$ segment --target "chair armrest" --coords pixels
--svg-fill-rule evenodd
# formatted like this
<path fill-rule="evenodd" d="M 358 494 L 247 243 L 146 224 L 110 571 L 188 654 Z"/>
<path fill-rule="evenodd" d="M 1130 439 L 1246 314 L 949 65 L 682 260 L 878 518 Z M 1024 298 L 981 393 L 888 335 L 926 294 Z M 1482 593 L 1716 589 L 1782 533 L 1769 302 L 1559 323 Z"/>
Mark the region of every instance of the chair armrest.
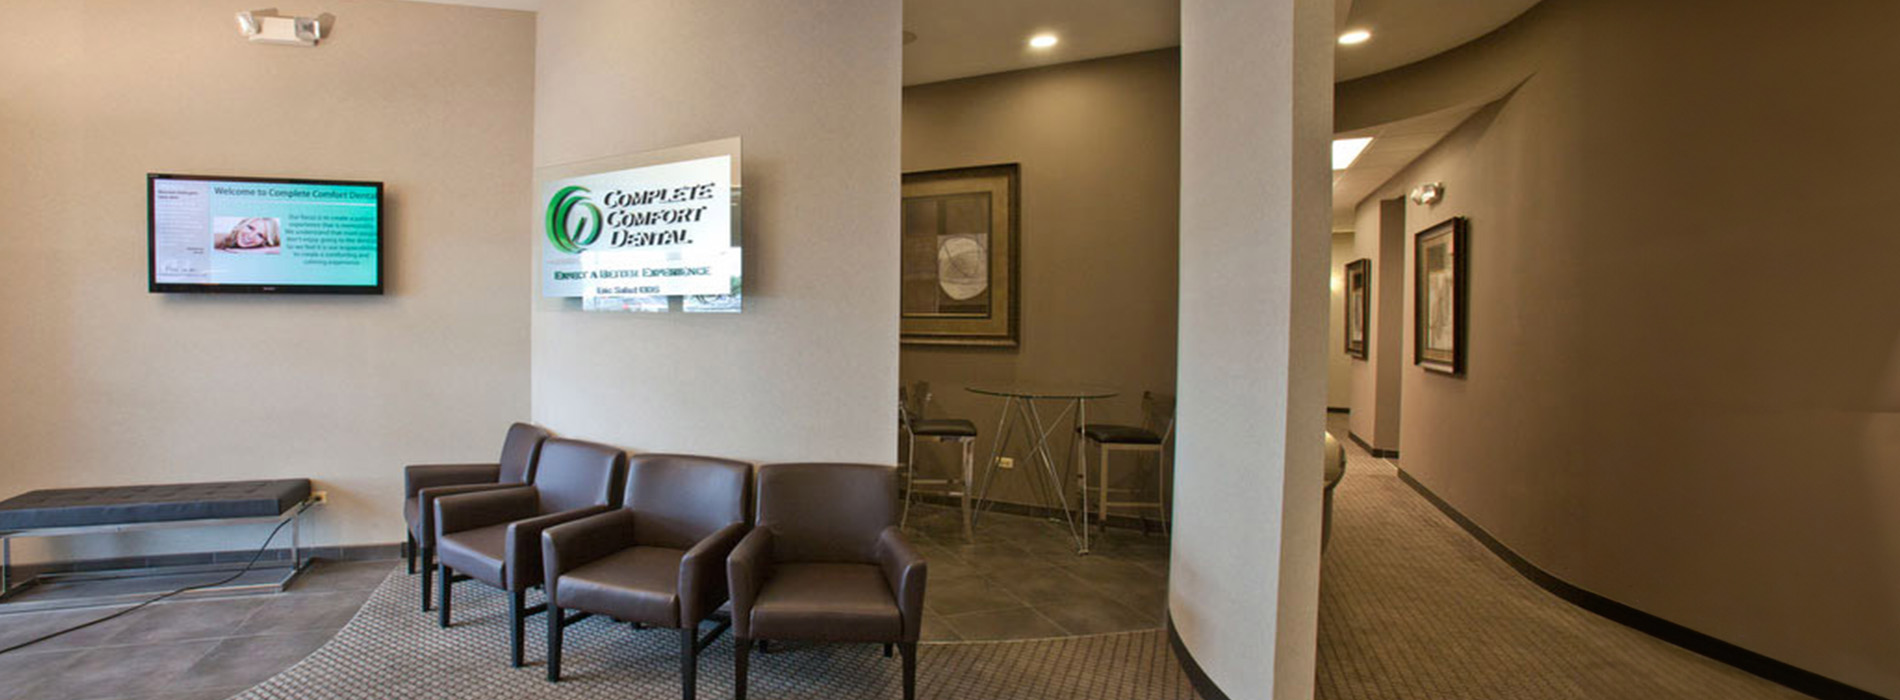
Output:
<path fill-rule="evenodd" d="M 733 608 L 733 627 L 736 637 L 750 639 L 750 613 L 761 589 L 770 572 L 772 536 L 769 529 L 759 526 L 746 534 L 733 549 L 727 560 L 728 585 Z"/>
<path fill-rule="evenodd" d="M 729 556 L 747 531 L 744 523 L 731 523 L 700 541 L 683 555 L 680 566 L 678 589 L 681 605 L 681 624 L 690 624 L 701 620 L 728 599 L 728 581 L 723 569 Z"/>
<path fill-rule="evenodd" d="M 432 487 L 472 484 L 493 484 L 499 480 L 499 463 L 467 463 L 463 464 L 435 464 L 409 465 L 404 469 L 405 498 L 415 498 L 421 490 Z"/>
<path fill-rule="evenodd" d="M 452 495 L 435 499 L 436 533 L 438 537 L 458 532 L 510 522 L 535 515 L 538 505 L 537 491 L 531 487 L 513 487 Z"/>
<path fill-rule="evenodd" d="M 540 583 L 545 570 L 542 559 L 542 533 L 548 528 L 608 512 L 611 508 L 605 504 L 519 519 L 509 524 L 505 547 L 505 566 L 508 588 L 512 590 L 522 590 L 529 586 Z"/>
<path fill-rule="evenodd" d="M 888 527 L 880 533 L 876 547 L 878 562 L 895 597 L 904 621 L 905 641 L 916 641 L 920 634 L 927 575 L 927 562 L 903 536 L 898 527 Z"/>
<path fill-rule="evenodd" d="M 432 486 L 422 489 L 414 495 L 418 502 L 418 513 L 421 526 L 421 540 L 423 545 L 433 547 L 435 534 L 434 504 L 438 500 L 447 496 L 508 488 L 522 488 L 520 484 L 476 483 L 458 485 Z"/>
<path fill-rule="evenodd" d="M 617 509 L 545 528 L 540 536 L 545 586 L 549 599 L 559 602 L 556 585 L 561 575 L 631 546 L 634 542 L 632 535 L 636 519 L 631 511 Z"/>

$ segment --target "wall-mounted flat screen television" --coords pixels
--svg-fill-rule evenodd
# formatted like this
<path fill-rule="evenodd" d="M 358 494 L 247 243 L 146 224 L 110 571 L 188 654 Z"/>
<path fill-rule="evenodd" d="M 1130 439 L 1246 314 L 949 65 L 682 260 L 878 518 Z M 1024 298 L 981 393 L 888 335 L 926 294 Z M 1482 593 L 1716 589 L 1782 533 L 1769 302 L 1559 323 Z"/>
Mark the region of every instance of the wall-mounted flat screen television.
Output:
<path fill-rule="evenodd" d="M 148 289 L 154 293 L 182 292 L 382 294 L 382 182 L 162 174 L 148 174 Z"/>

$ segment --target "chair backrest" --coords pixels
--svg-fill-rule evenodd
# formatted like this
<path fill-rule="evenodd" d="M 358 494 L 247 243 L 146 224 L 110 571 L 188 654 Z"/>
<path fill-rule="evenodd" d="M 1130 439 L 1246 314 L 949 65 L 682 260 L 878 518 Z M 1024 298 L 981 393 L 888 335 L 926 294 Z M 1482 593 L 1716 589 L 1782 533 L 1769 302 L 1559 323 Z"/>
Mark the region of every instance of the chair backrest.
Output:
<path fill-rule="evenodd" d="M 518 422 L 509 427 L 499 460 L 500 468 L 499 483 L 527 483 L 532 481 L 534 468 L 543 442 L 552 436 L 546 429 L 531 424 Z"/>
<path fill-rule="evenodd" d="M 629 458 L 623 507 L 635 513 L 633 537 L 641 545 L 687 549 L 711 534 L 731 524 L 748 521 L 752 467 L 751 463 L 704 456 L 663 454 L 644 454 Z"/>
<path fill-rule="evenodd" d="M 628 457 L 623 450 L 605 444 L 562 438 L 550 438 L 543 443 L 535 469 L 532 482 L 539 494 L 540 513 L 553 513 L 597 505 L 618 505 Z"/>
<path fill-rule="evenodd" d="M 876 561 L 876 541 L 883 530 L 898 523 L 896 470 L 894 466 L 863 464 L 813 463 L 764 464 L 758 471 L 757 526 L 770 529 L 773 536 L 772 558 L 776 561 L 868 563 Z"/>
<path fill-rule="evenodd" d="M 1144 427 L 1162 436 L 1164 443 L 1171 437 L 1175 415 L 1175 399 L 1172 395 L 1162 394 L 1146 390 L 1143 395 L 1142 407 L 1144 423 Z"/>
<path fill-rule="evenodd" d="M 930 383 L 926 381 L 918 381 L 908 386 L 900 385 L 899 390 L 900 423 L 908 430 L 912 422 L 924 419 L 928 406 L 932 399 Z"/>

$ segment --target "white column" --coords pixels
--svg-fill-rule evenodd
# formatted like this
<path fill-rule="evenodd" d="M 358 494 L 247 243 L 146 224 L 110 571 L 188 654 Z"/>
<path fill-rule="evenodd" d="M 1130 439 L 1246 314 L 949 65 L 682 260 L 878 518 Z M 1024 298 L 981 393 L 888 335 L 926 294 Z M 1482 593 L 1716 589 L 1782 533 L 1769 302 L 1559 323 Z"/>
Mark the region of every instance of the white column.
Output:
<path fill-rule="evenodd" d="M 1185 648 L 1225 695 L 1236 700 L 1310 698 L 1313 691 L 1319 551 L 1328 251 L 1330 244 L 1330 161 L 1333 0 L 1187 0 L 1183 1 L 1181 245 L 1176 519 L 1169 610 Z"/>

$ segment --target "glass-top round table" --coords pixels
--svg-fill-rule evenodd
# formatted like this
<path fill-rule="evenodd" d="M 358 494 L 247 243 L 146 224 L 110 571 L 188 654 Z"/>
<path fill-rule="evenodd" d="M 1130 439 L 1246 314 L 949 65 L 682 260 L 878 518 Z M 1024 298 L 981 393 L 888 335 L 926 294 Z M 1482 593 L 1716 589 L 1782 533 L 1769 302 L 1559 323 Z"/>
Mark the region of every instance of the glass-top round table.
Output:
<path fill-rule="evenodd" d="M 1077 527 L 1075 515 L 1068 504 L 1062 476 L 1067 467 L 1059 472 L 1049 445 L 1050 436 L 1068 417 L 1072 422 L 1072 434 L 1078 435 L 1087 423 L 1087 401 L 1115 397 L 1119 391 L 1095 385 L 1021 384 L 1004 382 L 968 385 L 964 389 L 971 393 L 1001 398 L 1004 402 L 990 459 L 979 494 L 975 516 L 979 516 L 990 502 L 989 491 L 997 470 L 998 461 L 1017 427 L 1022 426 L 1031 457 L 1039 466 L 1062 510 L 1064 523 L 1068 526 L 1080 554 L 1089 554 L 1088 511 L 1086 464 L 1075 474 L 1081 481 L 1081 528 Z M 1049 421 L 1045 421 L 1038 401 L 1060 401 L 1061 410 Z M 1070 453 L 1068 466 L 1074 466 L 1074 452 Z"/>
<path fill-rule="evenodd" d="M 1119 391 L 1105 387 L 1085 385 L 1036 385 L 1000 384 L 978 384 L 965 387 L 966 391 L 978 394 L 1000 397 L 1012 397 L 1020 399 L 1085 400 L 1109 398 L 1119 395 Z"/>

